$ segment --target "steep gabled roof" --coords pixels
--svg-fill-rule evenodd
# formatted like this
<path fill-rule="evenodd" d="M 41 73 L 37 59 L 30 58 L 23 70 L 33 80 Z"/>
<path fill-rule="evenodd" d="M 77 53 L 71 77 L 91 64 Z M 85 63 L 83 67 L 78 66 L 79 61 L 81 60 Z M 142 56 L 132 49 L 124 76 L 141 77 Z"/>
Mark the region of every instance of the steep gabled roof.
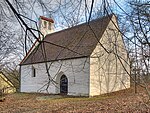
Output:
<path fill-rule="evenodd" d="M 92 21 L 88 23 L 86 23 L 70 28 L 57 32 L 47 35 L 42 43 L 37 46 L 30 54 L 27 58 L 23 58 L 25 59 L 21 62 L 21 65 L 37 63 L 40 63 L 50 61 L 61 60 L 68 59 L 85 57 L 90 56 L 93 51 L 95 48 L 98 42 L 102 36 L 108 25 L 113 15 L 108 15 L 110 16 L 103 17 Z"/>
<path fill-rule="evenodd" d="M 8 79 L 4 74 L 0 72 L 0 79 L 1 77 L 2 81 L 0 81 L 1 83 L 3 81 L 7 83 L 10 87 L 14 87 L 14 86 L 10 80 L 8 80 Z"/>
<path fill-rule="evenodd" d="M 2 76 L 7 79 L 8 82 L 9 80 L 8 84 L 10 81 L 11 85 L 10 83 L 11 86 L 17 88 L 15 89 L 19 90 L 19 75 L 13 75 L 15 74 L 19 74 L 17 73 L 19 72 L 15 71 L 12 73 L 8 72 L 5 70 L 6 71 L 2 70 L 4 71 L 0 71 L 0 75 L 4 75 Z"/>

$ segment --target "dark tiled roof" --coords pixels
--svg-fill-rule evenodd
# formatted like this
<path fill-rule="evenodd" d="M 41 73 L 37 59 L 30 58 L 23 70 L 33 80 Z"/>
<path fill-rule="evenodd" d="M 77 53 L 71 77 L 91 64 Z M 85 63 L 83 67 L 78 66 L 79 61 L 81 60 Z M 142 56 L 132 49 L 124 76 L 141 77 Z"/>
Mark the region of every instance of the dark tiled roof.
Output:
<path fill-rule="evenodd" d="M 83 57 L 90 56 L 93 51 L 95 48 L 98 42 L 102 36 L 107 27 L 111 17 L 113 16 L 111 15 L 109 16 L 100 18 L 92 21 L 88 23 L 86 23 L 70 28 L 57 32 L 47 35 L 44 40 L 39 46 L 34 49 L 30 55 L 21 62 L 21 65 L 27 64 L 38 63 L 48 61 L 61 60 L 65 59 L 78 58 Z M 45 56 L 47 57 L 44 57 Z"/>
<path fill-rule="evenodd" d="M 42 16 L 40 16 L 41 19 L 54 23 L 54 20 L 53 19 Z"/>

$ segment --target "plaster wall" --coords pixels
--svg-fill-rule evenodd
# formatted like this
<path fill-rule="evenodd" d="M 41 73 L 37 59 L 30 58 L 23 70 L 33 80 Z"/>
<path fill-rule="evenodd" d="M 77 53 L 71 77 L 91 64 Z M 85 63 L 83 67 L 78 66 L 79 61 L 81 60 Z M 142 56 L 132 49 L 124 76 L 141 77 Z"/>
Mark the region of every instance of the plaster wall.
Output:
<path fill-rule="evenodd" d="M 95 49 L 91 55 L 90 62 L 90 96 L 100 95 L 101 94 L 108 93 L 125 89 L 130 87 L 130 78 L 128 74 L 130 73 L 129 64 L 127 56 L 127 52 L 124 45 L 123 40 L 120 33 L 118 31 L 118 27 L 115 16 L 113 16 L 112 19 L 107 27 L 107 28 L 102 37 L 100 40 L 100 43 L 98 43 Z M 103 47 L 99 44 L 101 43 L 103 46 Z"/>
<path fill-rule="evenodd" d="M 22 65 L 21 68 L 21 84 L 20 89 L 21 87 L 21 92 L 39 92 L 46 93 L 59 94 L 60 92 L 60 78 L 64 73 L 68 79 L 68 95 L 84 96 L 88 96 L 89 94 L 89 73 L 90 75 L 89 68 L 89 58 L 77 58 L 79 59 L 61 60 L 52 62 L 48 62 L 47 65 L 49 69 L 49 73 L 51 77 L 49 78 L 47 73 L 46 70 L 46 65 L 45 63 L 41 63 L 29 65 Z M 32 66 L 35 68 L 36 72 L 36 77 L 33 77 L 32 74 Z M 49 79 L 51 79 L 50 82 L 48 89 L 47 87 L 47 83 L 49 82 Z M 46 87 L 47 89 L 46 91 Z"/>

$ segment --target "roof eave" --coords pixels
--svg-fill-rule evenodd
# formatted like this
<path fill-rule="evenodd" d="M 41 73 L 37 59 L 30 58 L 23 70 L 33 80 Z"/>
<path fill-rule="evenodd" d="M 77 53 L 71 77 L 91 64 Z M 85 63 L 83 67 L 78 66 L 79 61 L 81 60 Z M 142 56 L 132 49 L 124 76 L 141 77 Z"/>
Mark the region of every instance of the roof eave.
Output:
<path fill-rule="evenodd" d="M 87 57 L 87 58 L 91 56 L 89 55 L 87 56 L 77 57 L 68 58 L 60 59 L 53 60 L 45 61 L 38 62 L 30 63 L 24 63 L 20 64 L 20 66 L 25 65 L 29 65 L 41 63 L 51 62 L 64 60 L 77 59 L 82 58 L 86 58 Z"/>

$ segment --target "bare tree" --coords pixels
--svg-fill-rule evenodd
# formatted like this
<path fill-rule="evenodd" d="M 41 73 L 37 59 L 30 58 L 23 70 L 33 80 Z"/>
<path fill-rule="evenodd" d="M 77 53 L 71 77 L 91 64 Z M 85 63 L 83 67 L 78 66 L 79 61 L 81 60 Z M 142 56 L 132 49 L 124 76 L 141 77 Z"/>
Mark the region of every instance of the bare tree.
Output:
<path fill-rule="evenodd" d="M 149 75 L 150 68 L 150 63 L 149 59 L 150 55 L 150 30 L 149 25 L 150 27 L 150 21 L 149 8 L 150 6 L 148 1 L 129 1 L 128 4 L 131 10 L 129 12 L 124 9 L 114 0 L 103 0 L 102 2 L 95 2 L 95 0 L 87 1 L 89 0 L 52 0 L 48 1 L 40 0 L 31 0 L 23 1 L 25 0 L 20 1 L 16 0 L 11 2 L 8 0 L 6 0 L 8 7 L 8 12 L 13 12 L 21 27 L 21 31 L 19 31 L 20 35 L 17 39 L 19 39 L 19 43 L 17 43 L 17 48 L 24 51 L 23 55 L 25 55 L 35 40 L 38 40 L 38 42 L 43 44 L 42 49 L 43 57 L 47 62 L 47 59 L 43 42 L 45 40 L 39 40 L 40 34 L 42 34 L 38 29 L 37 21 L 36 18 L 38 18 L 40 14 L 39 12 L 43 13 L 42 15 L 49 17 L 54 17 L 56 21 L 56 26 L 58 29 L 66 27 L 71 27 L 77 25 L 82 22 L 86 22 L 89 23 L 91 19 L 95 19 L 96 18 L 114 13 L 115 9 L 113 9 L 112 4 L 118 8 L 118 12 L 121 11 L 122 14 L 118 13 L 120 23 L 123 26 L 121 30 L 117 29 L 124 37 L 125 42 L 129 52 L 128 57 L 130 57 L 130 62 L 132 58 L 132 63 L 131 67 L 132 71 L 131 73 L 134 73 L 135 77 L 131 77 L 135 83 L 135 87 L 138 83 L 139 84 L 145 88 L 150 96 L 148 88 L 143 75 Z M 53 62 L 49 64 L 45 63 L 46 70 L 49 80 L 46 84 L 47 85 L 46 90 L 48 89 L 50 83 L 57 85 L 56 81 L 52 77 L 49 72 Z M 122 61 L 123 60 L 118 54 L 116 48 L 113 54 Z M 111 51 L 107 48 L 105 48 L 99 41 L 99 43 L 108 54 Z M 141 82 L 139 83 L 137 81 L 137 76 L 139 76 Z M 58 46 L 60 46 L 53 43 L 47 42 L 46 43 Z M 3 28 L 1 33 L 6 33 Z M 57 71 L 60 72 L 61 64 Z M 66 45 L 63 49 L 69 49 Z M 5 54 L 0 58 L 6 58 Z M 114 42 L 109 42 L 110 46 Z M 72 48 L 70 51 L 75 52 Z M 11 34 L 6 35 L 11 37 Z M 8 50 L 7 53 L 11 53 Z M 99 3 L 98 6 L 95 5 Z M 0 7 L 3 9 L 5 7 Z M 81 54 L 80 52 L 76 54 Z M 5 14 L 5 16 L 9 14 Z M 6 37 L 5 35 L 5 39 L 7 39 Z M 11 47 L 13 50 L 15 49 Z M 3 51 L 7 49 L 5 49 L 5 47 Z M 5 3 L 0 3 L 3 4 Z M 129 74 L 130 77 L 130 73 Z"/>
<path fill-rule="evenodd" d="M 150 20 L 150 16 L 149 14 L 150 10 L 150 6 L 149 1 L 138 1 L 132 0 L 134 1 L 129 1 L 129 5 L 131 9 L 131 11 L 129 15 L 127 15 L 127 19 L 130 24 L 130 31 L 129 29 L 130 34 L 128 37 L 135 43 L 129 46 L 129 48 L 133 50 L 132 51 L 130 54 L 130 56 L 133 60 L 132 67 L 132 74 L 134 74 L 135 90 L 135 92 L 137 92 L 136 85 L 140 84 L 141 85 L 145 88 L 148 94 L 150 94 L 149 88 L 148 87 L 147 80 L 149 80 L 150 66 L 150 60 L 149 62 L 150 56 Z M 131 44 L 131 41 L 130 42 Z"/>

